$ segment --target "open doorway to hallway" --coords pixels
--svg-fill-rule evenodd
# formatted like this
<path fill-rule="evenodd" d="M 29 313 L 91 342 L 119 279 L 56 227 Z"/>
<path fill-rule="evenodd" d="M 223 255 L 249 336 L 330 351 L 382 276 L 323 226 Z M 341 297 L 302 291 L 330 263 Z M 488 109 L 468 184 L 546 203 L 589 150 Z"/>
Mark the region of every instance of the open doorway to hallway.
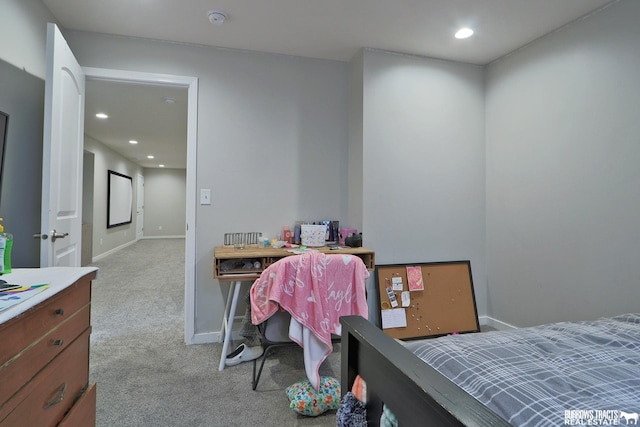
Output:
<path fill-rule="evenodd" d="M 85 132 L 83 186 L 83 218 L 82 261 L 83 265 L 103 260 L 133 245 L 141 239 L 156 239 L 165 238 L 180 239 L 184 248 L 186 216 L 187 112 L 188 89 L 180 87 L 169 87 L 157 85 L 87 79 L 85 105 Z M 109 171 L 131 177 L 131 222 L 110 228 L 107 223 L 110 198 L 108 175 Z M 152 277 L 159 266 L 139 259 L 130 259 L 146 277 Z M 137 283 L 132 282 L 127 285 L 132 291 L 137 292 Z M 182 279 L 179 284 L 184 284 L 184 260 L 181 265 Z M 141 254 L 139 251 L 130 251 L 131 255 Z M 184 308 L 184 298 L 180 305 Z"/>
<path fill-rule="evenodd" d="M 109 244 L 112 248 L 97 255 L 94 249 L 93 260 L 136 241 L 137 232 L 135 218 L 128 225 L 106 229 L 106 195 L 97 194 L 105 189 L 106 171 L 110 166 L 129 167 L 132 179 L 144 176 L 144 238 L 185 237 L 184 290 L 184 339 L 187 344 L 193 343 L 195 320 L 195 229 L 188 224 L 195 224 L 195 165 L 197 117 L 197 79 L 192 77 L 92 68 L 83 68 L 87 78 L 87 93 L 85 129 L 85 150 L 94 152 L 93 166 L 94 172 L 93 216 L 94 234 L 93 246 Z M 90 129 L 87 121 L 97 113 L 91 110 L 93 96 L 91 90 L 94 82 L 105 88 L 106 97 L 120 99 L 109 111 L 126 111 L 123 104 L 127 104 L 127 114 L 118 114 L 128 120 L 117 130 L 124 130 L 134 124 L 141 126 L 139 139 L 120 133 L 112 142 L 105 141 L 115 135 L 115 130 L 104 135 Z M 153 222 L 152 211 L 166 211 L 163 207 L 156 209 L 149 204 L 152 200 L 167 202 L 177 211 L 163 214 L 165 218 L 157 220 L 161 224 L 149 229 Z M 148 176 L 171 178 L 158 183 L 163 189 L 163 197 L 149 197 L 149 191 L 152 186 Z M 155 153 L 125 151 L 125 147 L 131 150 L 131 146 L 143 146 L 140 140 L 157 142 L 153 149 Z M 148 108 L 137 106 L 134 113 L 129 107 L 142 98 L 157 104 Z M 171 183 L 176 193 L 181 195 L 182 199 L 173 200 L 167 196 L 167 181 Z M 182 112 L 174 117 L 167 118 L 162 110 L 178 106 Z M 158 130 L 164 136 L 165 144 L 158 144 Z M 104 236 L 96 236 L 96 225 L 104 232 Z M 149 124 L 151 118 L 162 121 L 154 126 Z M 180 136 L 175 138 L 174 129 L 180 129 Z M 150 134 L 151 126 L 156 131 L 156 137 Z M 116 91 L 121 92 L 121 98 L 114 97 Z M 166 214 L 176 219 L 167 221 Z M 87 141 L 93 145 L 93 149 L 88 147 Z M 131 144 L 132 139 L 139 144 Z M 166 124 L 172 129 L 167 131 Z M 144 90 L 144 95 L 137 92 Z M 131 98 L 132 93 L 139 93 Z M 95 155 L 100 150 L 101 156 Z M 134 199 L 132 206 L 137 204 Z"/>
<path fill-rule="evenodd" d="M 186 209 L 187 121 L 188 92 L 186 88 L 135 82 L 88 79 L 86 83 L 85 108 L 85 152 L 93 153 L 93 165 L 87 165 L 86 169 L 92 174 L 93 184 L 93 201 L 90 215 L 83 215 L 83 223 L 92 225 L 92 259 L 99 257 L 132 243 L 140 238 L 176 236 L 184 236 L 184 225 L 186 221 Z M 134 199 L 131 204 L 135 209 L 131 214 L 131 222 L 117 227 L 107 227 L 107 211 L 109 207 L 109 200 L 107 174 L 109 170 L 132 178 L 131 192 Z M 163 185 L 157 182 L 163 176 L 171 177 L 160 201 L 152 198 L 154 193 L 145 192 L 143 187 L 146 174 L 153 176 L 156 181 L 147 181 L 146 186 Z M 140 221 L 146 223 L 145 230 L 140 229 Z M 92 189 L 86 188 L 87 193 Z"/>

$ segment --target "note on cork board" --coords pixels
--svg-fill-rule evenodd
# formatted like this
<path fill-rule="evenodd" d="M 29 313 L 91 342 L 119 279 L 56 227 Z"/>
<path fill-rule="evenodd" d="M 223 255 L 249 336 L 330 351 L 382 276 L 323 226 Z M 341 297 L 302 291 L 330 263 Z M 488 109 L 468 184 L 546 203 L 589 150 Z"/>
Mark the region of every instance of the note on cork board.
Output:
<path fill-rule="evenodd" d="M 375 273 L 380 313 L 378 326 L 391 337 L 401 339 L 413 339 L 433 337 L 456 333 L 480 332 L 472 278 L 470 261 L 450 261 L 448 262 L 420 263 L 385 265 L 376 265 Z"/>

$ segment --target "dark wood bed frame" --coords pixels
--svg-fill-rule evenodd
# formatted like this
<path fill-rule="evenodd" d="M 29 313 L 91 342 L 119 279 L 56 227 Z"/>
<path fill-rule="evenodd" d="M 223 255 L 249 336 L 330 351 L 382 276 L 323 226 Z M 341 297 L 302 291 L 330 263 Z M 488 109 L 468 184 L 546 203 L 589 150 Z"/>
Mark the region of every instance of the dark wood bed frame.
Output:
<path fill-rule="evenodd" d="M 367 418 L 370 426 L 379 425 L 383 401 L 397 418 L 400 426 L 510 426 L 507 422 L 416 356 L 367 320 L 359 316 L 345 316 L 340 319 L 342 326 L 341 355 L 341 382 L 343 395 L 350 390 L 357 375 L 363 377 L 367 387 Z"/>

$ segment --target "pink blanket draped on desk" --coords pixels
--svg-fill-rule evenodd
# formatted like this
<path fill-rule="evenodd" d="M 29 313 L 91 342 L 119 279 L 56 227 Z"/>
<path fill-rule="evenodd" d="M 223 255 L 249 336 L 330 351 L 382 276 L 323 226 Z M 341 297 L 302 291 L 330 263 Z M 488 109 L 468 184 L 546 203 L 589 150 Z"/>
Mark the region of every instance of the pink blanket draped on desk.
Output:
<path fill-rule="evenodd" d="M 318 371 L 321 364 L 332 351 L 331 334 L 341 335 L 340 317 L 346 315 L 359 315 L 368 319 L 368 311 L 366 299 L 365 281 L 369 274 L 362 260 L 358 256 L 312 252 L 283 258 L 265 269 L 259 278 L 255 281 L 250 290 L 252 323 L 257 325 L 271 317 L 280 307 L 290 313 L 292 318 L 289 333 L 289 337 L 303 348 L 306 373 L 312 385 L 318 390 L 320 379 Z"/>

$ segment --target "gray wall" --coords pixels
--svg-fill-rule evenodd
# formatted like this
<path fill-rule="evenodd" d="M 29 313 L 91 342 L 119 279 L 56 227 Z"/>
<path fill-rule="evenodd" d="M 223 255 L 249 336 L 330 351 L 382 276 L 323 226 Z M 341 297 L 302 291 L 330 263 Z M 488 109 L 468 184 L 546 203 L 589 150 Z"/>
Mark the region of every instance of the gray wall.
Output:
<path fill-rule="evenodd" d="M 45 51 L 47 22 L 58 23 L 53 16 L 40 0 L 2 0 L 0 18 L 0 39 L 4 42 L 0 51 L 0 59 L 1 59 L 28 73 L 41 78 L 45 79 L 46 64 Z"/>
<path fill-rule="evenodd" d="M 640 55 L 640 1 L 627 0 L 549 36 L 487 67 L 487 259 L 489 275 L 488 311 L 496 318 L 520 326 L 551 321 L 585 319 L 638 310 L 640 303 L 640 227 L 638 223 L 640 216 Z"/>
<path fill-rule="evenodd" d="M 197 332 L 219 331 L 223 302 L 218 283 L 212 278 L 212 247 L 221 243 L 223 232 L 257 230 L 272 234 L 299 218 L 324 217 L 362 223 L 366 245 L 376 250 L 378 263 L 471 258 L 480 312 L 519 326 L 555 320 L 593 317 L 637 309 L 638 295 L 638 193 L 639 126 L 637 118 L 640 86 L 638 81 L 640 30 L 632 18 L 640 15 L 640 2 L 623 0 L 610 8 L 544 38 L 485 68 L 367 50 L 350 65 L 343 63 L 161 43 L 79 33 L 65 34 L 81 65 L 199 77 L 200 85 L 198 139 L 197 188 L 212 188 L 212 206 L 197 206 L 196 288 Z M 41 78 L 44 74 L 44 24 L 52 18 L 39 2 L 7 1 L 0 16 L 0 34 L 12 42 L 0 54 L 0 58 Z M 13 187 L 23 195 L 34 193 L 33 206 L 19 208 L 24 218 L 39 218 L 40 178 L 31 176 Z M 33 136 L 29 156 L 13 162 L 36 175 L 40 169 L 41 137 Z M 348 119 L 360 103 L 362 119 Z M 348 147 L 362 151 L 361 161 Z M 34 132 L 41 133 L 41 116 Z"/>
<path fill-rule="evenodd" d="M 186 220 L 186 169 L 151 168 L 144 168 L 144 197 L 145 201 L 144 228 L 144 237 L 184 237 Z"/>
<path fill-rule="evenodd" d="M 349 146 L 348 169 L 348 224 L 350 228 L 354 228 L 358 230 L 362 230 L 363 213 L 363 89 L 363 63 L 364 55 L 362 49 L 350 62 L 349 83 Z"/>
<path fill-rule="evenodd" d="M 381 264 L 461 260 L 470 260 L 479 315 L 485 314 L 486 275 L 485 260 L 485 188 L 483 67 L 386 52 L 365 50 L 363 66 L 363 228 L 366 245 L 376 249 L 376 263 Z"/>
<path fill-rule="evenodd" d="M 223 233 L 238 231 L 260 231 L 274 237 L 286 224 L 292 225 L 298 219 L 334 218 L 344 223 L 347 215 L 348 101 L 348 67 L 346 63 L 218 49 L 107 36 L 80 32 L 66 32 L 65 36 L 81 66 L 118 69 L 199 77 L 199 106 L 196 187 L 212 189 L 212 206 L 196 206 L 196 333 L 218 332 L 221 327 L 224 299 L 219 284 L 212 276 L 213 247 L 223 243 Z"/>
<path fill-rule="evenodd" d="M 32 239 L 33 234 L 40 231 L 40 220 L 42 169 L 42 143 L 44 104 L 44 84 L 43 80 L 0 60 L 0 111 L 9 114 L 8 130 L 2 180 L 2 188 L 0 200 L 0 216 L 4 219 L 3 224 L 6 231 L 13 234 L 12 264 L 14 268 L 39 267 L 39 240 Z"/>
<path fill-rule="evenodd" d="M 5 228 L 14 235 L 14 242 L 12 263 L 15 268 L 37 267 L 39 263 L 39 242 L 32 238 L 33 234 L 40 231 L 40 217 L 42 174 L 42 135 L 43 129 L 46 22 L 56 22 L 46 7 L 39 1 L 3 0 L 0 15 L 0 39 L 5 41 L 0 52 L 0 110 L 10 114 L 9 131 L 3 176 L 2 201 L 0 208 L 0 217 L 4 217 Z"/>
<path fill-rule="evenodd" d="M 136 216 L 134 211 L 132 215 L 132 223 L 111 228 L 107 228 L 108 169 L 132 177 L 133 193 L 133 207 L 135 212 L 137 192 L 136 182 L 138 174 L 143 174 L 143 168 L 123 157 L 95 139 L 85 135 L 84 150 L 93 154 L 93 214 L 93 260 L 97 259 L 134 242 L 136 237 Z"/>

